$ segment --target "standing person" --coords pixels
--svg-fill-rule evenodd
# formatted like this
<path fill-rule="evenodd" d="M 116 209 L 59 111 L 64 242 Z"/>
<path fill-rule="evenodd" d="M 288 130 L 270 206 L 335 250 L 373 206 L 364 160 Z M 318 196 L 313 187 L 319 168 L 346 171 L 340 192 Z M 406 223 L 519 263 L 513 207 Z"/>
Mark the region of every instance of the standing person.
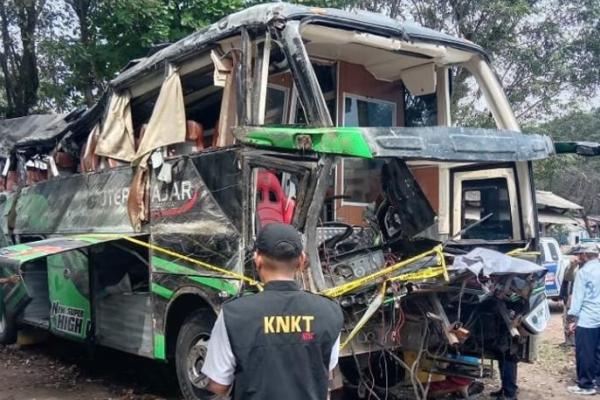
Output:
<path fill-rule="evenodd" d="M 343 316 L 340 306 L 330 299 L 301 290 L 295 281 L 295 275 L 304 267 L 305 256 L 300 235 L 291 225 L 270 224 L 262 228 L 257 239 L 254 260 L 259 277 L 265 284 L 263 292 L 238 298 L 224 304 L 213 329 L 202 371 L 210 380 L 207 388 L 217 394 L 226 394 L 232 387 L 232 400 L 245 400 L 323 400 L 327 398 L 329 373 L 337 365 L 340 335 L 343 324 Z"/>
<path fill-rule="evenodd" d="M 596 395 L 595 382 L 600 366 L 596 360 L 600 360 L 600 264 L 598 248 L 594 243 L 583 245 L 574 252 L 579 258 L 581 266 L 575 278 L 572 297 L 568 315 L 572 321 L 570 327 L 571 332 L 575 331 L 576 361 L 578 385 L 567 387 L 570 393 L 581 395 Z"/>
<path fill-rule="evenodd" d="M 568 312 L 571 302 L 571 298 L 573 290 L 573 286 L 576 274 L 579 267 L 579 257 L 571 259 L 568 267 L 564 274 L 564 276 L 560 290 L 560 297 L 563 302 L 563 328 L 565 340 L 563 346 L 575 346 L 574 335 L 569 328 L 570 322 L 569 324 Z"/>
<path fill-rule="evenodd" d="M 515 352 L 515 348 L 518 343 L 514 341 L 519 340 L 519 339 L 512 338 L 506 327 L 502 327 L 502 331 L 499 335 L 502 341 L 498 348 L 504 349 L 497 353 L 498 364 L 501 386 L 499 390 L 490 393 L 491 397 L 497 400 L 517 400 L 517 396 L 519 389 L 517 384 L 518 364 L 519 358 Z M 500 301 L 506 301 L 505 296 L 500 297 Z"/>
<path fill-rule="evenodd" d="M 517 379 L 518 363 L 517 356 L 513 354 L 510 354 L 510 350 L 505 351 L 507 352 L 502 353 L 498 359 L 501 384 L 501 388 L 498 390 L 490 393 L 491 397 L 497 400 L 516 400 L 518 391 Z"/>

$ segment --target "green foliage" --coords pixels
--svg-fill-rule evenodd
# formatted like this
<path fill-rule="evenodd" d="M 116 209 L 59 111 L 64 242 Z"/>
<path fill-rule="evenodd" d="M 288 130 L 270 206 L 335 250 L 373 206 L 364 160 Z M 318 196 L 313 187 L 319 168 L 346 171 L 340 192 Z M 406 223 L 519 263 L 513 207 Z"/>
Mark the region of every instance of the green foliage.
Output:
<path fill-rule="evenodd" d="M 483 47 L 491 56 L 495 68 L 519 120 L 525 122 L 531 122 L 541 119 L 547 120 L 554 115 L 564 115 L 576 105 L 586 102 L 586 96 L 598 92 L 600 85 L 600 74 L 597 67 L 600 60 L 600 1 L 593 0 L 399 0 L 360 0 L 351 2 L 349 6 L 384 13 L 403 20 L 414 21 L 424 26 L 473 41 Z M 472 100 L 465 104 L 464 99 L 476 99 L 478 95 L 468 73 L 459 69 L 453 82 L 452 106 L 454 119 L 462 125 L 477 123 L 489 125 L 491 120 L 486 112 L 477 108 Z"/>
<path fill-rule="evenodd" d="M 59 110 L 84 102 L 91 104 L 101 92 L 101 88 L 121 70 L 129 61 L 146 56 L 155 46 L 176 41 L 205 26 L 243 7 L 243 0 L 114 0 L 51 0 L 49 7 L 54 10 L 54 15 L 47 14 L 45 18 L 54 28 L 51 32 L 47 32 L 40 42 L 40 48 L 44 57 L 56 63 L 48 63 L 48 79 L 41 86 L 43 105 Z M 52 37 L 52 32 L 61 32 L 60 37 Z"/>
<path fill-rule="evenodd" d="M 104 77 L 111 77 L 130 60 L 145 56 L 153 46 L 178 40 L 203 27 L 235 11 L 243 6 L 243 0 L 188 0 L 182 1 L 166 0 L 105 0 L 100 2 L 90 17 L 96 29 L 96 42 L 95 53 L 89 56 L 98 63 L 99 73 Z"/>
<path fill-rule="evenodd" d="M 600 208 L 600 169 L 600 160 L 596 157 L 588 158 L 572 155 L 563 155 L 534 163 L 534 170 L 537 188 L 548 190 L 584 206 L 589 214 L 600 214 Z M 558 141 L 591 141 L 600 142 L 600 107 L 587 112 L 583 111 L 576 111 L 572 113 L 537 126 L 526 127 L 528 131 L 548 134 Z"/>
<path fill-rule="evenodd" d="M 170 16 L 168 8 L 161 0 L 106 0 L 98 3 L 90 17 L 96 30 L 95 43 L 86 49 L 76 45 L 75 50 L 85 58 L 93 60 L 99 76 L 105 78 L 110 78 L 130 60 L 144 56 L 152 45 L 168 40 Z"/>
<path fill-rule="evenodd" d="M 590 96 L 597 96 L 600 83 L 598 68 L 600 61 L 600 1 L 596 0 L 303 0 L 293 2 L 309 6 L 372 10 L 401 20 L 414 21 L 428 27 L 473 41 L 486 49 L 519 119 L 530 123 L 566 114 L 576 106 L 585 104 Z M 38 110 L 54 110 L 63 111 L 83 102 L 92 104 L 107 81 L 113 78 L 130 60 L 145 56 L 157 45 L 175 41 L 235 11 L 264 1 L 253 0 L 45 0 L 37 36 L 38 58 L 40 77 Z M 458 68 L 454 71 L 452 103 L 454 121 L 462 125 L 492 126 L 493 121 L 488 111 L 483 109 L 474 81 L 465 70 Z"/>

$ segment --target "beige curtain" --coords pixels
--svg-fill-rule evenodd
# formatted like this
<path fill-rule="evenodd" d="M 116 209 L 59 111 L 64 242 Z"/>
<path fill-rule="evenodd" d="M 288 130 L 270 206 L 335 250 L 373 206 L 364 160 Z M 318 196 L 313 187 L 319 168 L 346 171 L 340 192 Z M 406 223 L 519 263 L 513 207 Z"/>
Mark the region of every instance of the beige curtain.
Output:
<path fill-rule="evenodd" d="M 133 160 L 135 156 L 135 151 L 133 127 L 130 104 L 130 96 L 128 92 L 119 95 L 115 93 L 112 94 L 107 114 L 98 137 L 98 141 L 94 151 L 96 155 L 108 157 L 119 160 L 129 162 Z"/>
<path fill-rule="evenodd" d="M 82 172 L 88 172 L 95 171 L 97 164 L 97 158 L 98 158 L 95 154 L 95 149 L 97 146 L 98 139 L 100 132 L 100 128 L 99 124 L 96 124 L 88 136 L 85 147 L 83 153 L 81 157 L 81 166 Z"/>
<path fill-rule="evenodd" d="M 184 142 L 186 134 L 186 118 L 183 94 L 179 74 L 174 68 L 170 67 L 169 75 L 163 83 L 156 103 L 135 157 L 136 160 L 158 148 L 178 143 Z"/>
<path fill-rule="evenodd" d="M 219 84 L 224 87 L 217 130 L 218 134 L 216 145 L 218 147 L 223 147 L 233 144 L 235 139 L 231 128 L 237 125 L 236 74 L 236 69 L 238 62 L 237 56 L 232 51 L 232 59 L 221 59 L 212 51 L 211 56 L 215 65 L 215 85 Z"/>
<path fill-rule="evenodd" d="M 135 171 L 128 195 L 127 203 L 128 215 L 134 231 L 140 232 L 143 223 L 149 221 L 149 199 L 148 194 L 149 190 L 148 167 L 147 162 L 148 156 L 143 157 Z"/>

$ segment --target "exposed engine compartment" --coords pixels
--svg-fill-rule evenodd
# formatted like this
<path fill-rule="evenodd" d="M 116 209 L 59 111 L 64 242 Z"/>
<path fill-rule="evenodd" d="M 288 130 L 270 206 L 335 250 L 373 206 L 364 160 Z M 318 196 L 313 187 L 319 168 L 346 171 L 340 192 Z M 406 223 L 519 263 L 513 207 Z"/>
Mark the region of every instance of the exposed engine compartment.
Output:
<path fill-rule="evenodd" d="M 381 166 L 382 190 L 375 203 L 364 211 L 364 226 L 329 221 L 318 228 L 319 254 L 324 276 L 331 288 L 328 293 L 338 297 L 346 318 L 342 354 L 349 356 L 339 364 L 346 380 L 360 388 L 363 374 L 380 373 L 372 380 L 376 386 L 404 388 L 423 392 L 424 386 L 418 379 L 419 374 L 450 379 L 473 381 L 490 373 L 484 366 L 483 359 L 509 357 L 522 360 L 532 359 L 530 338 L 543 330 L 548 316 L 543 283 L 544 270 L 536 264 L 537 253 L 531 251 L 531 243 L 514 240 L 497 241 L 433 237 L 431 227 L 435 226 L 436 216 L 427 198 L 405 163 L 399 160 L 389 160 Z M 490 216 L 486 216 L 462 229 L 461 234 L 483 225 Z"/>

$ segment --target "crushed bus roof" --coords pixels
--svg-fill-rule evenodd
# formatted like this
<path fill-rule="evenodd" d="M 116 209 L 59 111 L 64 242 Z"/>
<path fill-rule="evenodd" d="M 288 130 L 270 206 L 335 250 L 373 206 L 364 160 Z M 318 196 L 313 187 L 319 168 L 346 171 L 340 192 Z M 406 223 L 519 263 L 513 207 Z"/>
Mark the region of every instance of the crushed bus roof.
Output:
<path fill-rule="evenodd" d="M 180 62 L 201 51 L 210 49 L 216 41 L 229 37 L 236 33 L 243 27 L 251 28 L 265 26 L 275 20 L 304 20 L 344 29 L 358 30 L 388 37 L 399 37 L 419 41 L 441 44 L 477 53 L 487 58 L 485 51 L 479 46 L 469 41 L 426 28 L 414 23 L 407 23 L 374 13 L 362 11 L 346 11 L 335 9 L 309 7 L 284 3 L 269 3 L 248 8 L 228 16 L 213 24 L 190 35 L 141 60 L 122 72 L 119 76 L 111 81 L 111 85 L 118 89 L 123 89 L 139 78 L 151 72 L 155 72 L 163 66 L 165 62 L 175 63 Z"/>

